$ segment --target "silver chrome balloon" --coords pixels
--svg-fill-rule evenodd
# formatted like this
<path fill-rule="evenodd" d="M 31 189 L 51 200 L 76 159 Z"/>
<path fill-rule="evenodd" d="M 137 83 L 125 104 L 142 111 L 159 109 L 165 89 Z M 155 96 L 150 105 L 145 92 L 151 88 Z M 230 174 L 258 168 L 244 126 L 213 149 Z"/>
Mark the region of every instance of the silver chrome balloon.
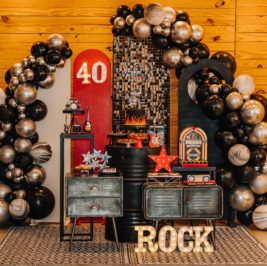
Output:
<path fill-rule="evenodd" d="M 5 139 L 6 135 L 6 132 L 2 130 L 0 130 L 0 140 L 1 140 Z"/>
<path fill-rule="evenodd" d="M 263 122 L 261 122 L 254 126 L 252 130 L 249 135 L 249 142 L 255 145 L 266 145 L 267 143 L 267 122 L 261 121 Z"/>
<path fill-rule="evenodd" d="M 135 17 L 131 14 L 127 16 L 125 22 L 126 20 L 126 24 L 129 26 L 132 26 L 135 20 Z"/>
<path fill-rule="evenodd" d="M 21 63 L 15 63 L 11 68 L 10 70 L 11 76 L 18 77 L 22 72 L 23 74 L 23 67 Z"/>
<path fill-rule="evenodd" d="M 44 168 L 42 166 L 38 165 L 34 165 L 30 170 L 28 173 L 26 173 L 25 179 L 26 183 L 32 186 L 38 186 L 44 183 L 46 179 L 46 172 Z"/>
<path fill-rule="evenodd" d="M 3 163 L 7 164 L 11 163 L 15 159 L 16 153 L 13 147 L 9 145 L 5 145 L 0 148 L 0 161 Z"/>
<path fill-rule="evenodd" d="M 28 58 L 24 58 L 24 60 L 23 58 L 21 63 L 24 68 L 26 68 L 29 64 L 29 59 Z"/>
<path fill-rule="evenodd" d="M 31 141 L 29 139 L 25 138 L 17 138 L 14 143 L 14 146 L 15 150 L 19 153 L 26 153 L 30 152 L 32 145 Z"/>
<path fill-rule="evenodd" d="M 29 69 L 25 69 L 24 72 L 24 74 L 27 80 L 30 81 L 34 79 L 34 71 L 33 70 L 28 68 Z"/>
<path fill-rule="evenodd" d="M 229 149 L 228 154 L 228 158 L 231 163 L 236 166 L 241 166 L 245 164 L 249 161 L 250 157 L 250 151 L 247 146 L 246 146 L 242 144 L 235 144 Z"/>
<path fill-rule="evenodd" d="M 22 220 L 26 218 L 29 214 L 30 210 L 30 207 L 27 201 L 23 199 L 19 198 L 20 199 L 15 199 L 10 203 L 9 208 L 9 212 L 12 217 L 13 218 L 18 220 Z"/>
<path fill-rule="evenodd" d="M 30 154 L 33 158 L 36 163 L 42 163 L 46 162 L 51 158 L 52 154 L 51 146 L 48 143 L 44 142 L 38 142 L 33 145 L 31 149 Z"/>
<path fill-rule="evenodd" d="M 31 136 L 34 135 L 34 134 L 36 130 L 36 125 L 34 121 L 30 119 L 21 119 L 15 127 L 17 132 L 21 137 L 25 137 L 26 138 Z"/>
<path fill-rule="evenodd" d="M 29 63 L 35 63 L 36 62 L 36 58 L 32 55 L 31 55 L 29 56 L 28 57 Z"/>
<path fill-rule="evenodd" d="M 165 50 L 163 54 L 163 63 L 168 66 L 174 68 L 180 65 L 182 61 L 183 54 L 181 50 L 177 48 L 171 48 L 166 50 Z"/>
<path fill-rule="evenodd" d="M 252 100 L 247 100 L 243 105 L 240 112 L 242 120 L 247 124 L 252 125 L 254 125 L 262 121 L 265 115 L 265 109 L 262 103 L 256 100 L 250 99 Z"/>
<path fill-rule="evenodd" d="M 228 200 L 230 205 L 234 210 L 243 212 L 248 210 L 252 208 L 254 204 L 255 200 L 255 196 L 254 194 L 247 186 L 243 185 L 237 185 L 230 190 Z"/>
<path fill-rule="evenodd" d="M 32 85 L 27 83 L 19 84 L 15 91 L 14 94 L 15 99 L 21 104 L 23 104 L 27 105 L 31 104 L 35 101 L 37 96 L 37 92 L 36 88 Z"/>
<path fill-rule="evenodd" d="M 252 94 L 255 88 L 255 83 L 253 77 L 252 77 L 249 75 L 245 74 L 241 74 L 236 77 L 233 83 L 233 87 L 238 89 L 238 90 L 241 94 L 246 93 L 248 93 L 250 95 Z"/>
<path fill-rule="evenodd" d="M 0 90 L 0 104 L 5 104 L 5 101 L 7 96 L 5 92 L 1 87 Z"/>
<path fill-rule="evenodd" d="M 49 48 L 51 48 L 62 49 L 65 44 L 65 42 L 64 37 L 60 34 L 58 34 L 54 33 L 56 34 L 51 34 L 48 38 L 48 44 Z"/>
<path fill-rule="evenodd" d="M 261 174 L 256 175 L 252 180 L 249 185 L 250 187 L 253 192 L 259 195 L 263 194 L 267 192 L 267 175 L 263 173 L 259 173 Z"/>
<path fill-rule="evenodd" d="M 2 130 L 6 131 L 6 132 L 11 130 L 13 126 L 12 127 L 12 123 L 2 123 L 1 126 Z"/>
<path fill-rule="evenodd" d="M 244 93 L 241 93 L 244 101 L 246 101 L 250 99 L 250 94 L 246 92 L 242 92 Z"/>
<path fill-rule="evenodd" d="M 195 24 L 196 25 L 192 25 L 192 38 L 198 42 L 200 42 L 204 37 L 204 30 L 202 26 Z"/>
<path fill-rule="evenodd" d="M 1 183 L 0 184 L 0 199 L 4 199 L 8 193 L 12 192 L 12 190 L 8 185 Z"/>
<path fill-rule="evenodd" d="M 121 30 L 122 29 L 124 28 L 126 23 L 124 18 L 122 17 L 117 17 L 116 19 L 115 17 L 114 23 L 114 27 Z"/>
<path fill-rule="evenodd" d="M 231 92 L 231 93 L 227 95 L 226 99 L 225 99 L 227 107 L 231 110 L 236 110 L 240 109 L 243 103 L 243 98 L 241 94 L 237 92 Z"/>
<path fill-rule="evenodd" d="M 164 7 L 163 10 L 165 14 L 165 19 L 169 20 L 171 24 L 175 22 L 176 18 L 176 11 L 171 7 Z"/>
<path fill-rule="evenodd" d="M 11 78 L 9 83 L 13 85 L 13 86 L 17 86 L 19 83 L 19 78 L 15 76 L 11 77 Z"/>
<path fill-rule="evenodd" d="M 133 25 L 133 33 L 136 38 L 141 39 L 145 39 L 149 37 L 150 37 L 151 33 L 151 25 L 143 18 L 139 18 L 141 19 L 136 20 Z"/>
<path fill-rule="evenodd" d="M 15 99 L 13 98 L 9 99 L 9 102 L 8 102 L 10 106 L 14 108 L 17 107 L 17 103 Z"/>
<path fill-rule="evenodd" d="M 3 225 L 8 221 L 9 217 L 9 205 L 5 200 L 1 199 L 0 200 L 0 224 Z"/>
<path fill-rule="evenodd" d="M 54 85 L 55 81 L 55 77 L 53 73 L 50 73 L 44 81 L 39 81 L 39 83 L 40 87 L 44 89 L 48 89 L 52 87 Z"/>
<path fill-rule="evenodd" d="M 23 189 L 18 189 L 20 190 L 15 190 L 13 193 L 15 194 L 17 198 L 21 199 L 25 199 L 26 197 L 26 191 Z"/>
<path fill-rule="evenodd" d="M 183 21 L 178 21 L 174 23 L 172 27 L 172 31 L 171 36 L 172 40 L 176 43 L 185 43 L 190 39 L 192 34 L 192 30 L 191 26 L 187 23 Z"/>

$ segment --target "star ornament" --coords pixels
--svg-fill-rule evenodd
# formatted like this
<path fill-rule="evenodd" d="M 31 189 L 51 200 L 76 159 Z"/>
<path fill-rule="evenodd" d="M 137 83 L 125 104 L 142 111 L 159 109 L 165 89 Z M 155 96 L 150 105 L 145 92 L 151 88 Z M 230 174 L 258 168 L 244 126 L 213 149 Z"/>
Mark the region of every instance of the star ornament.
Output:
<path fill-rule="evenodd" d="M 168 155 L 167 154 L 165 146 L 162 146 L 161 150 L 159 155 L 148 155 L 148 157 L 156 163 L 156 166 L 154 170 L 154 173 L 157 173 L 163 169 L 164 169 L 170 173 L 172 172 L 170 164 L 178 158 L 178 156 L 174 156 Z"/>

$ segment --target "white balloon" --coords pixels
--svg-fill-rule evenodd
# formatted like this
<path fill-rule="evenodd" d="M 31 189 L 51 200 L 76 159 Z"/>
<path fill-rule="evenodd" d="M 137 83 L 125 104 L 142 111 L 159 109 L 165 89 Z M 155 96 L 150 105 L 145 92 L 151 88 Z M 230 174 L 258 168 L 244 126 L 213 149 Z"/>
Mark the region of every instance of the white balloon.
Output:
<path fill-rule="evenodd" d="M 241 74 L 236 77 L 233 83 L 233 87 L 238 89 L 238 90 L 241 94 L 246 93 L 250 95 L 252 94 L 255 88 L 254 78 L 249 75 L 245 74 Z"/>
<path fill-rule="evenodd" d="M 0 89 L 0 105 L 5 104 L 6 95 L 3 89 L 1 87 Z"/>

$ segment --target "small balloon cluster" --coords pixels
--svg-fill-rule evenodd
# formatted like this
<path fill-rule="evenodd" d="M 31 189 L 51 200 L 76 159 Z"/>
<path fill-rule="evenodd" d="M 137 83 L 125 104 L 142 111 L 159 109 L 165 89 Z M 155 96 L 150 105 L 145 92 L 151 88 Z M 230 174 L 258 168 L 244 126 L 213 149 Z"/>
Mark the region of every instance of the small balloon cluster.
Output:
<path fill-rule="evenodd" d="M 53 86 L 55 79 L 54 73 L 57 68 L 62 68 L 65 64 L 66 59 L 71 57 L 72 51 L 69 47 L 68 42 L 64 40 L 63 36 L 59 34 L 51 34 L 46 42 L 37 42 L 32 45 L 31 50 L 31 55 L 24 58 L 20 63 L 16 63 L 5 73 L 5 80 L 8 86 L 5 91 L 0 88 L 0 224 L 4 224 L 10 220 L 17 223 L 20 223 L 26 220 L 28 216 L 35 219 L 41 219 L 47 217 L 53 210 L 55 203 L 55 199 L 53 194 L 47 187 L 42 186 L 46 179 L 46 171 L 40 164 L 49 160 L 53 154 L 50 145 L 45 142 L 39 142 L 39 136 L 36 130 L 36 121 L 40 121 L 46 117 L 48 111 L 46 104 L 42 101 L 37 99 L 38 88 L 48 89 Z"/>
<path fill-rule="evenodd" d="M 170 7 L 164 7 L 157 3 L 153 3 L 145 7 L 140 4 L 135 5 L 131 10 L 128 6 L 122 5 L 118 7 L 116 15 L 111 17 L 110 21 L 113 26 L 112 31 L 114 35 L 129 35 L 133 34 L 137 39 L 145 39 L 152 37 L 153 42 L 156 47 L 164 49 L 162 60 L 166 66 L 176 69 L 178 78 L 183 67 L 196 63 L 202 58 L 208 58 L 210 53 L 208 46 L 200 41 L 204 38 L 204 30 L 200 25 L 194 24 L 191 26 L 188 13 L 182 10 L 176 11 Z"/>

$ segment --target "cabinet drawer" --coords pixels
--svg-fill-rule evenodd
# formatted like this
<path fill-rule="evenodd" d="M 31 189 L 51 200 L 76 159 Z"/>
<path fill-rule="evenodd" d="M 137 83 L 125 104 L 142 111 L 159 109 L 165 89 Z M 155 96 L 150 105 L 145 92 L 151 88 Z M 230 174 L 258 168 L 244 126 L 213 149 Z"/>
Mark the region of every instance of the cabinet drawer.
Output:
<path fill-rule="evenodd" d="M 120 198 L 69 198 L 67 201 L 67 215 L 70 216 L 88 217 L 93 216 L 93 217 L 102 216 L 110 217 L 117 216 L 121 216 L 122 214 L 122 203 Z"/>
<path fill-rule="evenodd" d="M 182 215 L 182 189 L 178 188 L 169 188 L 153 187 L 149 187 L 144 190 L 145 206 L 144 210 L 146 219 L 159 219 L 176 218 L 180 218 Z"/>
<path fill-rule="evenodd" d="M 121 179 L 111 178 L 71 178 L 67 180 L 67 197 L 79 198 L 82 197 L 102 197 L 100 196 L 109 197 L 119 197 L 121 196 L 122 188 L 122 183 Z"/>

